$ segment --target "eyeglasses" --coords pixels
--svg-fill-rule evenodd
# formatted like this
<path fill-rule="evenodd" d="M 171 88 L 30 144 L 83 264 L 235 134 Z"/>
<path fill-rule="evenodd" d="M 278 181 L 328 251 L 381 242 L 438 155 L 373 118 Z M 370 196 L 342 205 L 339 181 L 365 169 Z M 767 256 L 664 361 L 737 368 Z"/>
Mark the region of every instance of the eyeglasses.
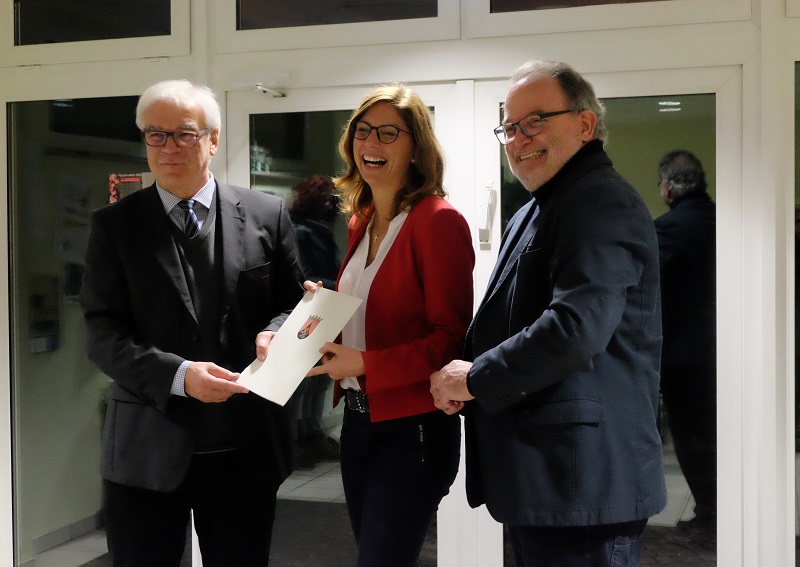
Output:
<path fill-rule="evenodd" d="M 411 132 L 406 131 L 391 125 L 370 126 L 368 123 L 359 121 L 355 125 L 353 132 L 354 139 L 365 140 L 370 136 L 372 130 L 376 130 L 378 139 L 381 143 L 388 144 L 395 142 L 401 132 L 411 135 Z"/>
<path fill-rule="evenodd" d="M 195 146 L 199 138 L 210 132 L 213 128 L 208 128 L 197 132 L 188 130 L 173 132 L 150 130 L 144 131 L 144 138 L 146 145 L 154 147 L 162 147 L 166 145 L 168 138 L 172 137 L 176 146 L 188 148 Z"/>
<path fill-rule="evenodd" d="M 531 114 L 516 122 L 508 124 L 502 124 L 493 130 L 500 144 L 507 145 L 515 140 L 517 126 L 523 134 L 529 137 L 534 137 L 543 131 L 544 127 L 544 120 L 547 118 L 576 111 L 570 109 L 553 112 L 537 113 Z"/>

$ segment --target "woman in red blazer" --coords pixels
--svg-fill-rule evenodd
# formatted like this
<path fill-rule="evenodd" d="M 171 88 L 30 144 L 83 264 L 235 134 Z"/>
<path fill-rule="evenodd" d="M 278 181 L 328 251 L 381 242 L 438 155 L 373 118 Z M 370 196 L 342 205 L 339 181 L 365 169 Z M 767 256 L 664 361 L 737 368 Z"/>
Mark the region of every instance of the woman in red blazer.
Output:
<path fill-rule="evenodd" d="M 443 199 L 443 155 L 432 129 L 429 113 L 421 99 L 406 86 L 381 86 L 368 95 L 351 117 L 338 149 L 350 168 L 336 181 L 346 213 L 351 214 L 348 250 L 336 284 L 338 290 L 365 300 L 343 332 L 341 344 L 327 343 L 323 348 L 323 362 L 311 374 L 327 373 L 336 383 L 335 403 L 343 398 L 346 405 L 340 442 L 342 477 L 350 519 L 358 545 L 359 567 L 415 566 L 430 522 L 458 472 L 461 421 L 436 410 L 429 388 L 429 375 L 462 352 L 464 337 L 472 315 L 474 254 L 469 229 L 463 217 Z"/>

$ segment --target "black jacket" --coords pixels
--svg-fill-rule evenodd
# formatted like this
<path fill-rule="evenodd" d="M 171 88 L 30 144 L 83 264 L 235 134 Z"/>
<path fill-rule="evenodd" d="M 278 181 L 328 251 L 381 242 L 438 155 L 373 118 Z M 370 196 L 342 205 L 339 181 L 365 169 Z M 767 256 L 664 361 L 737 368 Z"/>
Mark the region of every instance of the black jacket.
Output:
<path fill-rule="evenodd" d="M 545 526 L 577 526 L 624 522 L 647 518 L 662 510 L 666 502 L 661 443 L 656 424 L 661 336 L 657 242 L 652 218 L 638 194 L 614 169 L 599 140 L 585 145 L 550 181 L 533 193 L 535 199 L 516 214 L 505 231 L 497 265 L 467 337 L 468 354 L 474 362 L 468 376 L 468 387 L 477 400 L 470 403 L 466 419 L 467 481 L 468 498 L 473 507 L 485 502 L 492 517 L 505 524 Z"/>
<path fill-rule="evenodd" d="M 170 224 L 154 185 L 94 212 L 86 257 L 86 269 L 80 299 L 84 314 L 88 356 L 112 381 L 101 451 L 101 474 L 107 481 L 164 492 L 174 490 L 184 478 L 190 462 L 194 443 L 191 425 L 183 422 L 170 391 L 175 372 L 184 360 L 208 360 L 197 350 L 198 324 Z M 294 234 L 282 200 L 258 192 L 217 183 L 217 239 L 221 239 L 222 281 L 220 285 L 218 337 L 214 362 L 233 371 L 240 371 L 255 359 L 255 335 L 265 328 L 276 331 L 303 294 L 302 278 Z M 233 396 L 229 401 L 239 450 L 244 466 L 259 486 L 274 490 L 291 471 L 291 435 L 284 409 L 251 393 Z"/>

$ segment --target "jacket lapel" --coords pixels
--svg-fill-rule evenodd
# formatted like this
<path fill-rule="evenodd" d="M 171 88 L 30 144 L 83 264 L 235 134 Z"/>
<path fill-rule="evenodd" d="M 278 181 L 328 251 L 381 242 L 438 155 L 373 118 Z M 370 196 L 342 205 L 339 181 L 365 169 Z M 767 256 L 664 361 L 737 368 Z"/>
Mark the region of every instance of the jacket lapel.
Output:
<path fill-rule="evenodd" d="M 197 320 L 189 289 L 174 240 L 171 233 L 170 220 L 164 211 L 163 204 L 154 185 L 147 189 L 149 193 L 148 198 L 143 200 L 144 204 L 140 211 L 140 219 L 136 224 L 141 230 L 140 235 L 143 245 L 153 251 L 157 262 L 165 272 L 168 280 L 174 287 L 185 307 L 194 320 Z"/>
<path fill-rule="evenodd" d="M 498 261 L 490 278 L 485 299 L 482 303 L 486 302 L 502 284 L 511 271 L 523 250 L 529 245 L 535 234 L 535 221 L 539 213 L 539 207 L 535 200 L 531 200 L 520 212 L 517 222 L 510 226 L 506 239 L 498 257 Z"/>
<path fill-rule="evenodd" d="M 238 279 L 244 260 L 244 241 L 247 207 L 240 204 L 239 199 L 229 186 L 218 182 L 217 187 L 218 201 L 218 217 L 220 221 L 217 225 L 221 230 L 223 248 L 222 259 L 223 278 L 222 299 L 220 306 L 220 321 L 224 322 L 230 308 Z"/>
<path fill-rule="evenodd" d="M 536 222 L 539 212 L 538 203 L 533 199 L 528 204 L 524 206 L 516 216 L 514 221 L 507 229 L 503 239 L 501 248 L 496 265 L 490 277 L 486 292 L 467 330 L 465 349 L 465 356 L 467 360 L 472 360 L 472 339 L 474 326 L 482 310 L 491 299 L 511 272 L 523 250 L 531 244 L 536 232 Z"/>

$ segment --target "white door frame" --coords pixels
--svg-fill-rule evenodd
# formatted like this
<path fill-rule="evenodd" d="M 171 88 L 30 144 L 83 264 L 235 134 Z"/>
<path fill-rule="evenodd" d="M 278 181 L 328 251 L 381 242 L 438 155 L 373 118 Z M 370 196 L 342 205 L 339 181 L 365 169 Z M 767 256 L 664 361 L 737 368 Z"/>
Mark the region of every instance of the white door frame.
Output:
<path fill-rule="evenodd" d="M 452 202 L 470 222 L 476 253 L 475 287 L 476 303 L 481 299 L 498 252 L 500 237 L 499 206 L 494 207 L 490 224 L 490 243 L 479 245 L 477 229 L 487 227 L 487 187 L 500 191 L 500 148 L 491 131 L 497 123 L 499 105 L 504 99 L 508 82 L 462 80 L 454 83 L 412 86 L 435 111 L 435 129 L 447 156 L 445 184 Z M 741 68 L 734 66 L 714 68 L 611 73 L 589 76 L 600 97 L 649 96 L 661 94 L 714 93 L 717 101 L 717 198 L 719 210 L 718 280 L 746 282 L 749 275 L 744 271 L 742 200 L 742 115 Z M 719 517 L 724 518 L 719 527 L 718 564 L 725 565 L 741 564 L 740 542 L 747 521 L 743 516 L 745 487 L 757 479 L 748 477 L 743 442 L 746 415 L 754 413 L 744 406 L 743 286 L 719 285 L 718 302 L 731 308 L 719 309 L 719 374 L 725 376 L 726 387 L 718 390 L 719 456 L 720 482 Z M 371 87 L 288 90 L 286 98 L 269 98 L 254 92 L 229 92 L 227 99 L 227 175 L 229 183 L 249 184 L 249 114 L 254 113 L 344 109 L 354 107 Z M 463 469 L 442 504 L 438 515 L 439 567 L 477 567 L 502 562 L 502 529 L 482 508 L 470 510 L 464 495 Z"/>

